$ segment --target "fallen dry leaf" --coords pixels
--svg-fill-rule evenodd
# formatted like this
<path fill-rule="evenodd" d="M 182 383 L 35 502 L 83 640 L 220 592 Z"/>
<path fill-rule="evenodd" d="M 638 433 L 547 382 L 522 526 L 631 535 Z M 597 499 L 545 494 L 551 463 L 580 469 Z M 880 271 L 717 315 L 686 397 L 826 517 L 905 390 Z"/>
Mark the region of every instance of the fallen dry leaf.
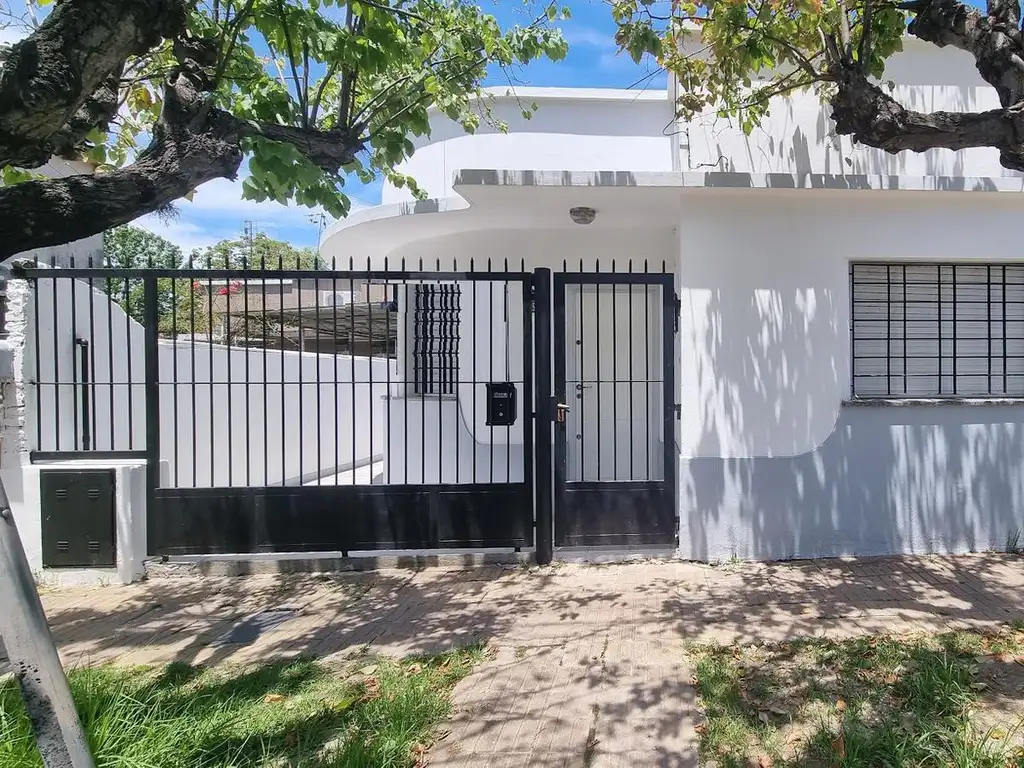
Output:
<path fill-rule="evenodd" d="M 1001 740 L 1005 739 L 1007 735 L 1006 731 L 1000 728 L 994 728 L 989 732 L 990 738 L 997 740 Z"/>
<path fill-rule="evenodd" d="M 407 672 L 410 674 L 418 674 L 422 672 L 423 668 L 422 664 L 417 663 L 413 663 L 407 667 Z"/>
<path fill-rule="evenodd" d="M 1016 657 L 1009 653 L 1003 652 L 996 655 L 996 660 L 1002 663 L 1012 663 L 1016 661 Z"/>
<path fill-rule="evenodd" d="M 773 762 L 770 756 L 763 754 L 757 757 L 757 768 L 772 768 Z"/>
<path fill-rule="evenodd" d="M 701 722 L 696 725 L 694 729 L 696 733 L 702 735 L 706 734 L 708 730 L 708 726 L 706 722 Z"/>
<path fill-rule="evenodd" d="M 758 719 L 766 725 L 770 724 L 771 720 L 769 713 L 764 710 L 758 711 Z"/>
<path fill-rule="evenodd" d="M 835 706 L 837 711 L 842 712 L 847 709 L 847 704 L 844 699 L 840 698 L 836 702 Z"/>
<path fill-rule="evenodd" d="M 275 693 L 270 693 L 265 695 L 263 699 L 264 703 L 277 703 L 285 700 L 286 698 L 284 695 Z"/>
<path fill-rule="evenodd" d="M 830 743 L 837 756 L 841 759 L 845 759 L 846 756 L 845 741 L 844 735 L 841 731 L 838 736 Z"/>

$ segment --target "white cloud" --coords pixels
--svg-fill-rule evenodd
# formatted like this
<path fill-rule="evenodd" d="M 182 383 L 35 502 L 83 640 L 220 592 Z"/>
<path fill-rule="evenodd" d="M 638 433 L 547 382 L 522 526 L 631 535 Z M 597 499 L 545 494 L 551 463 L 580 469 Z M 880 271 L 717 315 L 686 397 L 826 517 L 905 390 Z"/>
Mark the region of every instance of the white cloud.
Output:
<path fill-rule="evenodd" d="M 569 22 L 562 25 L 562 31 L 570 46 L 583 46 L 601 48 L 617 48 L 614 39 L 614 31 L 606 31 L 593 27 L 574 24 Z"/>

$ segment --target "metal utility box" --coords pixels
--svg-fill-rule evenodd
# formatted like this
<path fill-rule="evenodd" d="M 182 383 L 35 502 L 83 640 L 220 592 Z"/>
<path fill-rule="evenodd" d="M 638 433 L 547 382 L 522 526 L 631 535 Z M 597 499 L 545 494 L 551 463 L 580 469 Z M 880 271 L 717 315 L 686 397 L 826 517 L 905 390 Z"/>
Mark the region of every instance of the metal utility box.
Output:
<path fill-rule="evenodd" d="M 113 470 L 41 470 L 40 477 L 43 563 L 44 567 L 113 567 L 116 563 L 115 534 L 115 483 Z"/>
<path fill-rule="evenodd" d="M 487 415 L 486 426 L 512 426 L 516 421 L 516 386 L 510 382 L 490 382 L 486 384 L 487 404 Z"/>

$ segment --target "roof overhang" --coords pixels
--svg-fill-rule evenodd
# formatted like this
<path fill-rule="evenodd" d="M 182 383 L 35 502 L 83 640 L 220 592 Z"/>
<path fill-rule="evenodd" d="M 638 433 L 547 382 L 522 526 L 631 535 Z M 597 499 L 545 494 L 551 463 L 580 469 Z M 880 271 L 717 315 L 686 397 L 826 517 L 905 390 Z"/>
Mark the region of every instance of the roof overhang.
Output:
<path fill-rule="evenodd" d="M 359 269 L 367 258 L 376 262 L 411 243 L 474 230 L 569 229 L 576 227 L 567 213 L 575 205 L 595 208 L 598 217 L 587 229 L 671 228 L 677 225 L 686 200 L 694 195 L 781 194 L 850 194 L 867 190 L 884 193 L 1024 193 L 1024 177 L 978 177 L 850 175 L 704 172 L 565 171 L 466 169 L 455 173 L 455 196 L 371 207 L 336 222 L 323 234 L 321 254 L 342 268 L 350 258 Z"/>

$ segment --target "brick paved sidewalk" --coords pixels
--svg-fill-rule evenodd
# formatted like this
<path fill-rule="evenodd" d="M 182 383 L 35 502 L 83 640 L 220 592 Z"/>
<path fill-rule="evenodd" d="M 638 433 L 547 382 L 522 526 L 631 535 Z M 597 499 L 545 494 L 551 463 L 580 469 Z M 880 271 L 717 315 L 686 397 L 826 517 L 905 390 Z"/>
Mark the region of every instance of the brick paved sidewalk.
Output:
<path fill-rule="evenodd" d="M 241 662 L 308 653 L 331 658 L 367 649 L 388 654 L 432 652 L 484 638 L 496 653 L 455 689 L 456 707 L 449 734 L 433 751 L 432 766 L 696 766 L 695 701 L 683 660 L 683 643 L 696 640 L 765 641 L 814 634 L 840 635 L 985 626 L 1024 617 L 1024 559 L 982 553 L 971 556 L 812 561 L 715 567 L 676 562 L 521 569 L 386 571 L 356 574 L 153 580 L 134 586 L 46 591 L 43 602 L 66 663 Z M 218 644 L 215 640 L 246 615 L 275 606 L 295 609 L 296 617 L 264 633 L 249 645 Z"/>

